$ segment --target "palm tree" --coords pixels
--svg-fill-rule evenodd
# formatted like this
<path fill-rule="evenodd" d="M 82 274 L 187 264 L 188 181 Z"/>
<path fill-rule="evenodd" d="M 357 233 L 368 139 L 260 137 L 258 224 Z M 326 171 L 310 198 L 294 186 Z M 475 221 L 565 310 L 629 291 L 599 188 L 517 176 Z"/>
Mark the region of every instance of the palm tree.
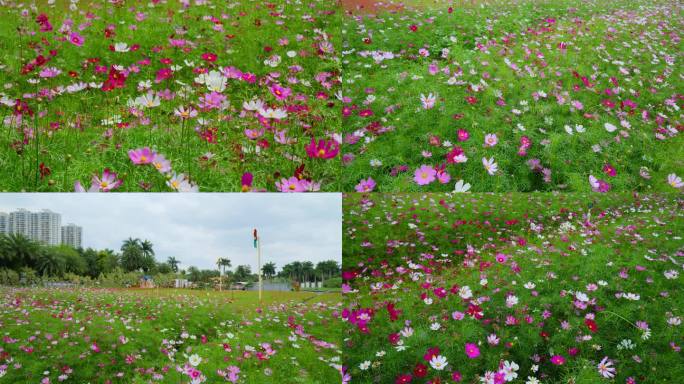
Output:
<path fill-rule="evenodd" d="M 147 257 L 154 256 L 155 254 L 154 250 L 153 249 L 153 245 L 150 240 L 145 240 L 141 242 L 140 241 L 140 245 L 143 255 Z"/>
<path fill-rule="evenodd" d="M 20 234 L 11 234 L 2 237 L 0 240 L 0 265 L 6 266 L 13 269 L 23 266 L 33 267 L 40 252 L 40 245 L 36 242 Z"/>
<path fill-rule="evenodd" d="M 152 270 L 156 267 L 156 262 L 154 258 L 155 253 L 153 249 L 153 245 L 150 241 L 146 239 L 140 243 L 140 247 L 143 257 L 143 263 L 141 267 L 144 271 L 146 273 Z"/>
<path fill-rule="evenodd" d="M 145 264 L 145 259 L 142 250 L 140 239 L 128 238 L 130 239 L 125 240 L 121 248 L 122 253 L 121 260 L 122 267 L 127 271 L 136 271 L 142 269 Z"/>
<path fill-rule="evenodd" d="M 276 264 L 272 262 L 268 262 L 262 267 L 262 271 L 263 275 L 270 279 L 271 278 L 276 275 Z"/>
<path fill-rule="evenodd" d="M 171 270 L 175 273 L 179 272 L 178 271 L 178 266 L 180 263 L 181 262 L 174 257 L 172 256 L 170 257 L 168 257 L 167 262 L 171 268 Z"/>
<path fill-rule="evenodd" d="M 65 261 L 63 257 L 56 249 L 47 248 L 40 252 L 39 254 L 36 266 L 39 273 L 45 276 L 61 276 L 64 271 Z"/>
<path fill-rule="evenodd" d="M 302 263 L 302 274 L 304 278 L 304 281 L 309 282 L 311 281 L 314 274 L 314 265 L 311 261 L 307 261 Z"/>
<path fill-rule="evenodd" d="M 220 280 L 220 287 L 222 287 L 222 279 L 221 275 L 225 275 L 225 268 L 228 267 L 228 269 L 231 265 L 231 263 L 230 259 L 224 258 L 219 258 L 217 261 L 217 265 L 220 271 L 222 269 L 223 273 L 219 275 Z"/>

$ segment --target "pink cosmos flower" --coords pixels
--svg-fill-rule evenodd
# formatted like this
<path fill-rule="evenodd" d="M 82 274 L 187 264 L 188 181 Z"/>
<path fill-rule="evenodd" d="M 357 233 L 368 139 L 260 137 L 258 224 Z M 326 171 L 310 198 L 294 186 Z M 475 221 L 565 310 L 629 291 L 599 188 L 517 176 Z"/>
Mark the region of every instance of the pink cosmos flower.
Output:
<path fill-rule="evenodd" d="M 355 190 L 358 192 L 369 192 L 373 191 L 376 186 L 376 182 L 370 177 L 367 179 L 363 179 L 355 186 Z"/>
<path fill-rule="evenodd" d="M 139 165 L 150 164 L 154 161 L 157 154 L 148 147 L 143 147 L 145 148 L 141 148 L 133 150 L 129 150 L 128 154 L 130 159 L 134 164 Z"/>
<path fill-rule="evenodd" d="M 590 175 L 589 178 L 589 182 L 591 187 L 594 192 L 597 192 L 604 193 L 609 191 L 611 187 L 608 183 L 603 180 L 598 179 L 592 175 Z"/>
<path fill-rule="evenodd" d="M 81 35 L 76 32 L 71 32 L 69 36 L 69 41 L 73 44 L 79 47 L 80 47 L 83 45 L 84 41 L 84 39 Z"/>
<path fill-rule="evenodd" d="M 487 134 L 485 137 L 484 142 L 485 146 L 490 147 L 494 147 L 498 142 L 498 138 L 496 134 Z"/>
<path fill-rule="evenodd" d="M 553 355 L 550 360 L 552 364 L 557 365 L 562 365 L 565 363 L 565 359 L 563 356 L 559 355 Z"/>
<path fill-rule="evenodd" d="M 98 177 L 97 175 L 93 175 L 91 186 L 91 190 L 95 187 L 102 192 L 108 192 L 117 188 L 121 185 L 123 181 L 121 179 L 117 179 L 117 174 L 113 172 L 106 168 L 103 172 L 102 176 Z"/>
<path fill-rule="evenodd" d="M 419 185 L 425 185 L 429 184 L 434 181 L 437 172 L 434 168 L 427 165 L 423 165 L 419 168 L 415 170 L 414 181 Z"/>
<path fill-rule="evenodd" d="M 281 181 L 274 183 L 280 192 L 284 192 L 288 193 L 295 192 L 303 192 L 306 190 L 305 185 L 303 185 L 297 177 L 292 176 L 288 179 L 283 178 Z"/>
<path fill-rule="evenodd" d="M 420 95 L 420 100 L 422 105 L 424 109 L 431 109 L 434 107 L 436 100 L 436 96 L 431 93 L 430 93 L 426 96 L 423 94 Z"/>
<path fill-rule="evenodd" d="M 170 161 L 165 158 L 164 156 L 160 154 L 156 154 L 152 162 L 151 163 L 160 173 L 165 174 L 171 171 L 172 170 Z"/>

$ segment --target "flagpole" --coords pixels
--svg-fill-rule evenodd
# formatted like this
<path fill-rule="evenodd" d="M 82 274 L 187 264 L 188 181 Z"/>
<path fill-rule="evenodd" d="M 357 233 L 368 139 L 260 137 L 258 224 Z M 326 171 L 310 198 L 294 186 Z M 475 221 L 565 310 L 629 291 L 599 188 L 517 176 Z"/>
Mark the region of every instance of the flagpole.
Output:
<path fill-rule="evenodd" d="M 259 302 L 261 305 L 262 299 L 262 283 L 261 262 L 261 241 L 260 236 L 257 236 L 257 248 L 258 266 L 259 286 Z"/>

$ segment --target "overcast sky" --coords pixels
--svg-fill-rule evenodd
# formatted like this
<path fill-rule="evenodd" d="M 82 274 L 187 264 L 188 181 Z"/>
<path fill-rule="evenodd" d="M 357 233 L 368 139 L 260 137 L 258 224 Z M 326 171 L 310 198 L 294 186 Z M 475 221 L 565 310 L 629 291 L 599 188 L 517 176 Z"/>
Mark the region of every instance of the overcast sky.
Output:
<path fill-rule="evenodd" d="M 217 257 L 227 257 L 232 261 L 233 269 L 238 265 L 249 264 L 255 272 L 257 263 L 253 243 L 252 228 L 258 228 L 262 242 L 262 263 L 274 261 L 280 269 L 283 265 L 296 260 L 315 262 L 333 259 L 341 263 L 341 195 L 328 193 L 292 194 L 259 193 L 251 194 L 229 193 L 193 193 L 183 194 L 161 193 L 148 194 L 130 193 L 69 194 L 65 193 L 0 193 L 0 212 L 9 212 L 18 208 L 37 210 L 45 208 L 62 214 L 62 225 L 74 223 L 83 227 L 83 247 L 108 248 L 119 251 L 123 240 L 129 237 L 147 239 L 153 243 L 157 261 L 164 261 L 172 255 L 181 261 L 181 269 L 193 265 L 202 268 L 214 268 Z"/>

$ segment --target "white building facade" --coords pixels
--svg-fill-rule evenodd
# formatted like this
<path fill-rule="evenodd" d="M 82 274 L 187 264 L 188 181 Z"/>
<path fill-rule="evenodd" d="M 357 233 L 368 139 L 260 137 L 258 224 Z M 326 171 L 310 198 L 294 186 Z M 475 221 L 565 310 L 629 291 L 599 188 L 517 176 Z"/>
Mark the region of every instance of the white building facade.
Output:
<path fill-rule="evenodd" d="M 72 223 L 70 223 L 65 226 L 61 226 L 61 243 L 70 246 L 74 248 L 80 248 L 82 244 L 82 227 L 76 225 Z"/>

